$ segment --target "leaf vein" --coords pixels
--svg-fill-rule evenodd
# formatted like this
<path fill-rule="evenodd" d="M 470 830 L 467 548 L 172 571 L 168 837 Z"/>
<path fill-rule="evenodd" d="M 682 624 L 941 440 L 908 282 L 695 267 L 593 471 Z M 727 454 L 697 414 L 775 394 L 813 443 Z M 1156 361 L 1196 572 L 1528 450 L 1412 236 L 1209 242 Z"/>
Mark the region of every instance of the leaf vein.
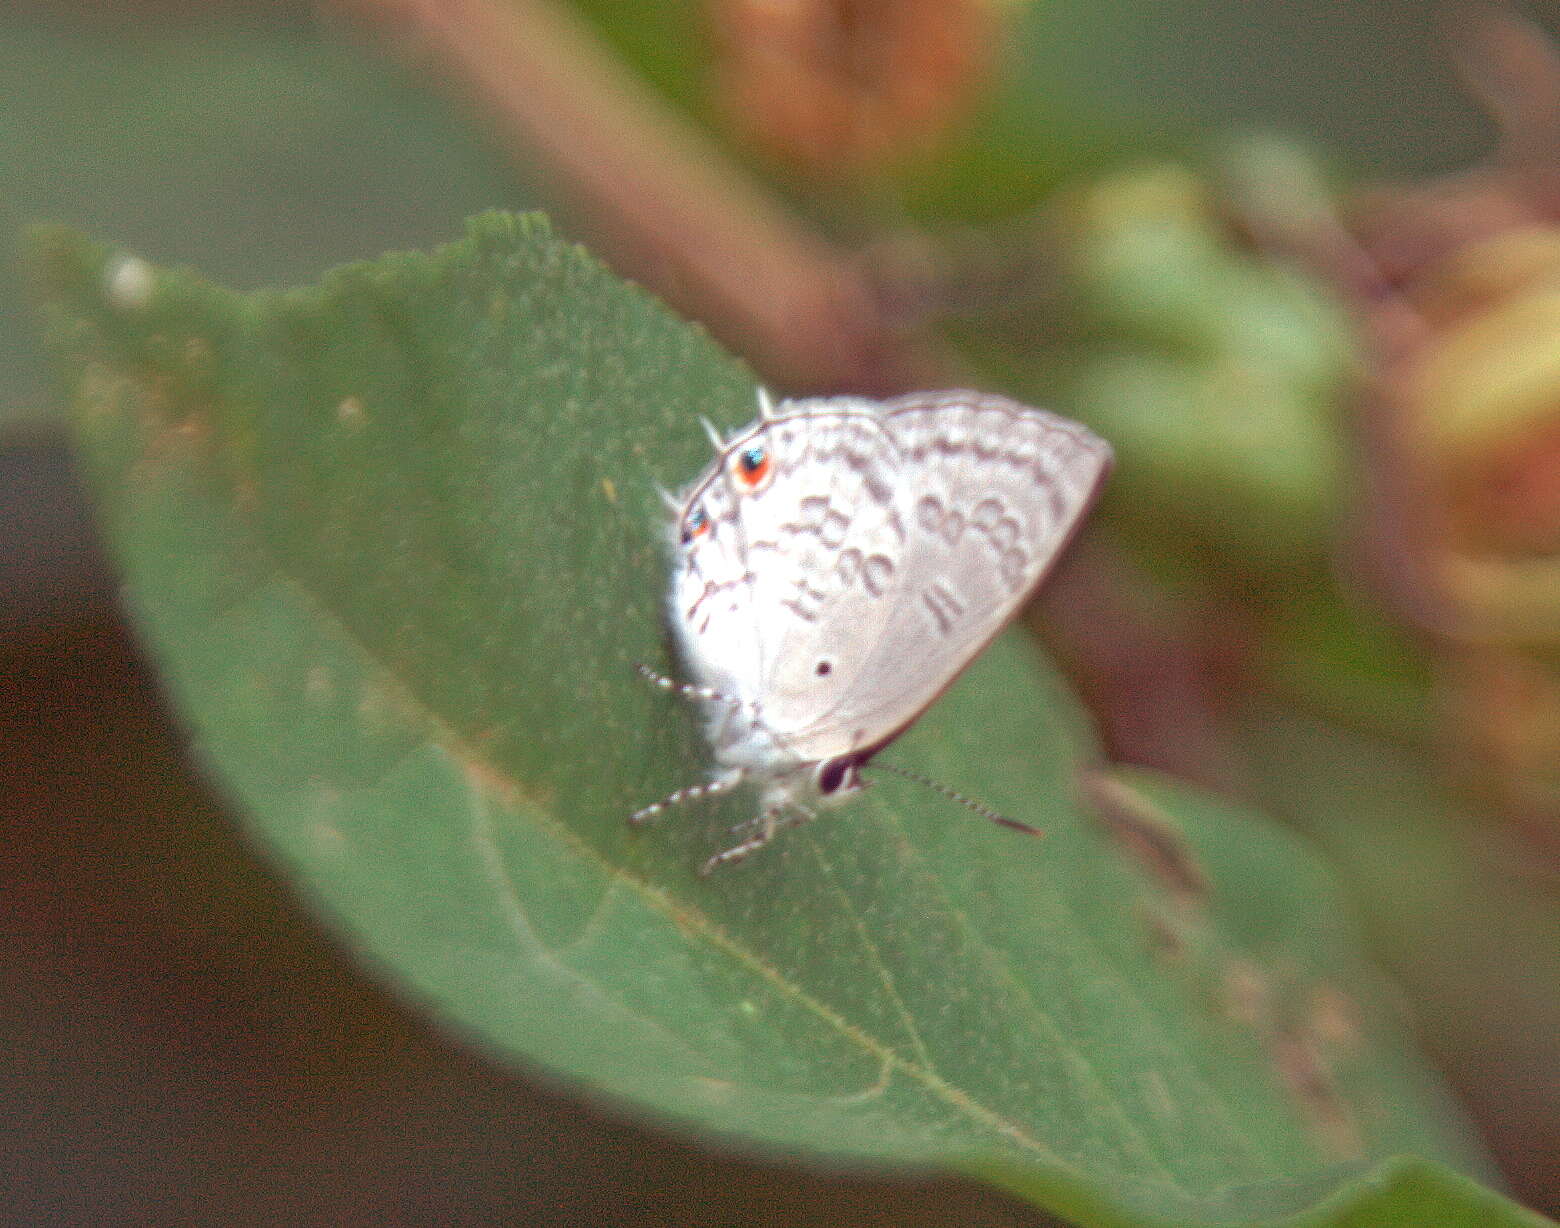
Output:
<path fill-rule="evenodd" d="M 378 658 L 366 641 L 299 577 L 282 567 L 274 549 L 267 549 L 277 563 L 276 576 L 321 618 L 329 623 L 361 659 L 405 697 L 406 711 L 415 712 L 426 724 L 430 736 L 502 799 L 525 799 L 528 812 L 570 850 L 636 892 L 642 901 L 680 926 L 700 934 L 712 946 L 771 985 L 778 992 L 803 1007 L 830 1028 L 880 1061 L 893 1062 L 940 1100 L 1016 1148 L 1036 1156 L 1076 1176 L 1083 1172 L 1027 1129 L 920 1064 L 903 1060 L 888 1043 L 876 1038 L 806 991 L 732 936 L 705 913 L 677 902 L 663 889 L 615 864 L 542 806 L 522 784 L 481 754 L 460 730 L 434 710 Z"/>

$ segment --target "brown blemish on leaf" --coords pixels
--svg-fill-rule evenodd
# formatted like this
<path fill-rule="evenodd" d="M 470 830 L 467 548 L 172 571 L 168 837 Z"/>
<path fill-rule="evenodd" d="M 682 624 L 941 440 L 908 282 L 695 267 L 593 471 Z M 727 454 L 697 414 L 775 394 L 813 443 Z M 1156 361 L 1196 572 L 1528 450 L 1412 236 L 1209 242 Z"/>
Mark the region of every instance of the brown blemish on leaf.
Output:
<path fill-rule="evenodd" d="M 400 729 L 421 729 L 427 726 L 427 716 L 419 702 L 398 684 L 386 684 L 365 679 L 358 696 L 357 713 L 366 726 L 375 727 L 384 732 Z"/>
<path fill-rule="evenodd" d="M 1325 1149 L 1336 1159 L 1357 1159 L 1363 1155 L 1364 1145 L 1360 1130 L 1338 1089 L 1332 1073 L 1310 1036 L 1292 1031 L 1278 1031 L 1272 1035 L 1268 1048 L 1275 1066 L 1286 1088 L 1298 1104 L 1312 1129 Z"/>
<path fill-rule="evenodd" d="M 1226 1016 L 1235 1023 L 1258 1029 L 1265 1027 L 1270 1017 L 1270 987 L 1268 978 L 1253 960 L 1237 957 L 1231 959 L 1226 967 L 1222 980 L 1222 1003 Z"/>
<path fill-rule="evenodd" d="M 260 504 L 259 485 L 254 481 L 246 477 L 240 477 L 235 482 L 233 488 L 233 501 L 235 509 L 240 515 L 251 516 L 258 511 Z"/>
<path fill-rule="evenodd" d="M 1092 809 L 1120 845 L 1165 889 L 1168 898 L 1139 903 L 1138 911 L 1154 957 L 1165 966 L 1175 966 L 1201 986 L 1213 1011 L 1231 1026 L 1247 1032 L 1270 1061 L 1279 1082 L 1325 1153 L 1336 1160 L 1355 1159 L 1364 1154 L 1363 1136 L 1350 1105 L 1344 1101 L 1327 1055 L 1349 1053 L 1362 1044 L 1357 1008 L 1349 997 L 1329 982 L 1306 987 L 1301 970 L 1286 959 L 1260 960 L 1221 943 L 1206 910 L 1211 896 L 1209 882 L 1166 813 L 1141 792 L 1101 771 L 1084 777 L 1083 792 Z"/>
<path fill-rule="evenodd" d="M 1357 1006 L 1351 998 L 1335 986 L 1327 983 L 1321 983 L 1314 988 L 1310 996 L 1308 1016 L 1308 1025 L 1311 1033 L 1322 1046 L 1346 1053 L 1358 1052 L 1363 1042 L 1362 1027 Z"/>
<path fill-rule="evenodd" d="M 1138 911 L 1144 930 L 1148 936 L 1150 952 L 1160 962 L 1166 964 L 1182 964 L 1188 959 L 1189 951 L 1182 925 L 1174 916 L 1160 910 L 1141 905 Z"/>
<path fill-rule="evenodd" d="M 99 418 L 115 416 L 122 412 L 133 388 L 132 382 L 124 376 L 102 364 L 94 363 L 85 368 L 78 384 L 77 403 L 87 418 Z"/>
<path fill-rule="evenodd" d="M 1364 1152 L 1363 1134 L 1352 1106 L 1344 1100 L 1328 1057 L 1353 1051 L 1362 1044 L 1356 1006 L 1342 991 L 1325 982 L 1302 994 L 1296 982 L 1301 974 L 1281 959 L 1270 969 L 1247 955 L 1220 955 L 1210 964 L 1191 945 L 1186 922 L 1164 912 L 1145 908 L 1140 911 L 1157 955 L 1209 990 L 1209 1000 L 1227 1025 L 1247 1034 L 1269 1061 L 1286 1096 L 1295 1103 L 1307 1127 L 1330 1159 L 1358 1159 Z M 1298 1006 L 1301 1012 L 1291 1019 L 1290 1005 Z"/>
<path fill-rule="evenodd" d="M 1207 903 L 1210 891 L 1206 877 L 1168 815 L 1141 793 L 1117 779 L 1102 772 L 1092 772 L 1085 777 L 1083 785 L 1085 800 L 1118 843 L 1161 886 L 1184 902 L 1200 906 Z"/>
<path fill-rule="evenodd" d="M 1224 1013 L 1232 1023 L 1251 1030 L 1271 1062 L 1280 1082 L 1327 1154 L 1337 1160 L 1360 1158 L 1364 1149 L 1362 1134 L 1349 1104 L 1344 1099 L 1325 1054 L 1328 1049 L 1344 1051 L 1359 1046 L 1359 1026 L 1353 1002 L 1331 984 L 1318 985 L 1302 999 L 1289 991 L 1297 972 L 1289 970 L 1266 971 L 1250 958 L 1236 957 L 1226 963 L 1221 986 Z M 1300 1016 L 1292 1021 L 1279 1003 L 1304 1001 Z"/>
<path fill-rule="evenodd" d="M 519 800 L 519 791 L 512 779 L 504 775 L 489 761 L 473 755 L 455 752 L 462 773 L 471 789 L 477 793 L 498 798 L 507 805 L 512 805 Z"/>
<path fill-rule="evenodd" d="M 208 422 L 203 416 L 192 413 L 171 424 L 168 431 L 184 442 L 193 445 L 199 445 L 209 437 L 210 432 Z"/>
<path fill-rule="evenodd" d="M 156 463 L 206 445 L 212 434 L 204 402 L 198 402 L 185 391 L 181 380 L 176 380 L 161 364 L 146 363 L 127 373 L 96 363 L 82 373 L 77 400 L 85 419 L 123 417 L 133 426 L 138 442 L 138 462 Z"/>
<path fill-rule="evenodd" d="M 336 409 L 336 414 L 338 421 L 345 425 L 354 426 L 361 425 L 365 415 L 365 409 L 363 401 L 359 397 L 349 395 L 339 402 Z"/>
<path fill-rule="evenodd" d="M 207 339 L 196 336 L 192 336 L 185 339 L 182 357 L 187 368 L 193 373 L 203 373 L 210 369 L 215 355 L 213 348 Z"/>
<path fill-rule="evenodd" d="M 305 679 L 305 696 L 311 703 L 322 704 L 330 700 L 334 693 L 334 681 L 328 668 L 316 663 L 308 669 Z"/>

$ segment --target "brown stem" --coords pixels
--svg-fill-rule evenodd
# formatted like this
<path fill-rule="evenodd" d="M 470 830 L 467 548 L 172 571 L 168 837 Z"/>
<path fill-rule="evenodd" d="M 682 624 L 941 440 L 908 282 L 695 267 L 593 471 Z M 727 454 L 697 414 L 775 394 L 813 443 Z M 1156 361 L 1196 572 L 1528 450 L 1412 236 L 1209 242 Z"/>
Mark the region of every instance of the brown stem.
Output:
<path fill-rule="evenodd" d="M 784 388 L 886 393 L 937 382 L 939 366 L 927 344 L 894 327 L 858 262 L 805 228 L 731 164 L 717 148 L 620 67 L 581 23 L 548 0 L 335 0 L 342 5 L 406 29 L 491 113 L 506 136 L 568 196 L 571 212 L 587 226 L 593 245 L 622 272 L 642 282 L 683 313 L 705 323 L 716 335 Z"/>

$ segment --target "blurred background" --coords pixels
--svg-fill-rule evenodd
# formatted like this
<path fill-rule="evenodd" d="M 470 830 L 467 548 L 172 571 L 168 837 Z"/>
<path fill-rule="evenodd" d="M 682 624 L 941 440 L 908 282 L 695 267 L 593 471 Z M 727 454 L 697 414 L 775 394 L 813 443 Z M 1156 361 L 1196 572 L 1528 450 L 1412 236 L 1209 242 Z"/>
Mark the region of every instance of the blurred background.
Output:
<path fill-rule="evenodd" d="M 59 219 L 237 288 L 309 282 L 334 263 L 448 240 L 479 209 L 534 207 L 712 331 L 783 392 L 980 383 L 1085 418 L 1116 442 L 1122 463 L 1099 521 L 1043 604 L 1036 626 L 1090 701 L 1113 752 L 1254 802 L 1310 835 L 1349 885 L 1365 931 L 1521 1199 L 1560 1209 L 1560 191 L 1560 16 L 1552 5 L 1439 7 L 1412 0 L 875 0 L 344 0 L 335 4 L 12 1 L 0 15 L 0 233 Z M 0 268 L 0 790 L 5 823 L 0 982 L 10 1085 L 0 1100 L 0 1214 L 33 1221 L 520 1220 L 535 1223 L 1035 1224 L 1034 1212 L 973 1186 L 798 1172 L 696 1148 L 492 1066 L 402 1010 L 336 950 L 237 832 L 197 773 L 113 600 L 13 257 Z"/>

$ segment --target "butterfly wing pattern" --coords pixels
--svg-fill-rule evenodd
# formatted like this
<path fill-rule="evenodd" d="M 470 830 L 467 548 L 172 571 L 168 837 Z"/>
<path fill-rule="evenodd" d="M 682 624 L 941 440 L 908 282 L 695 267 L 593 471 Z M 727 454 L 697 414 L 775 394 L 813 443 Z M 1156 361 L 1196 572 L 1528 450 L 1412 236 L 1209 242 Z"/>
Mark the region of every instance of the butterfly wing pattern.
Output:
<path fill-rule="evenodd" d="M 759 421 L 721 444 L 711 465 L 678 500 L 669 616 L 691 684 L 680 688 L 703 704 L 717 773 L 711 784 L 686 789 L 634 816 L 650 818 L 671 803 L 750 781 L 760 787 L 762 809 L 747 840 L 706 862 L 706 871 L 761 847 L 779 826 L 812 817 L 814 804 L 837 800 L 860 787 L 859 768 L 916 719 L 1001 629 L 1036 588 L 1083 519 L 1111 464 L 1109 445 L 1076 423 L 995 395 L 952 391 L 914 394 L 886 401 L 841 396 L 767 404 Z"/>

